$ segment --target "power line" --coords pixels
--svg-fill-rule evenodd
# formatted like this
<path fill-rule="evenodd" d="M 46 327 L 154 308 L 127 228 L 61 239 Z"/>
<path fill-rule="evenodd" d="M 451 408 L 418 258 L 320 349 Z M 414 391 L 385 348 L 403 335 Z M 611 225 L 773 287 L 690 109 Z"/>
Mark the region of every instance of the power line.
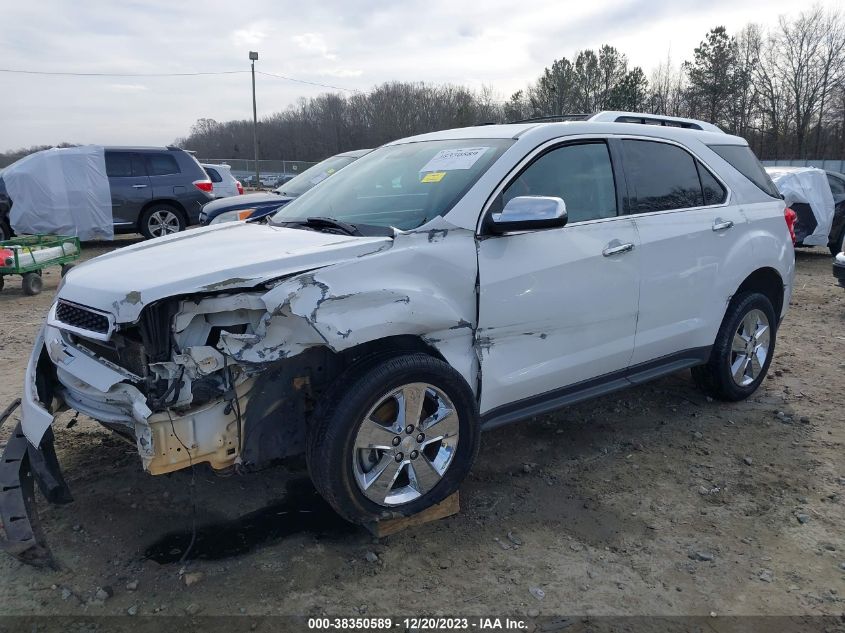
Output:
<path fill-rule="evenodd" d="M 193 72 L 171 73 L 116 73 L 94 72 L 75 72 L 53 71 L 40 71 L 13 69 L 4 69 L 0 68 L 0 72 L 20 74 L 60 76 L 106 77 L 167 77 L 234 74 L 248 73 L 248 70 L 215 71 L 211 72 Z"/>
<path fill-rule="evenodd" d="M 45 71 L 0 68 L 0 73 L 55 76 L 94 77 L 129 78 L 156 77 L 177 77 L 194 76 L 225 75 L 249 73 L 249 70 L 212 71 L 202 72 L 151 73 L 126 73 L 92 72 Z M 333 85 L 299 79 L 284 75 L 256 70 L 258 74 L 303 84 L 348 92 L 358 92 L 351 89 Z"/>
<path fill-rule="evenodd" d="M 326 84 L 304 80 L 294 78 L 278 74 L 256 70 L 256 74 L 259 74 L 282 79 L 294 82 L 338 90 L 349 92 L 358 92 L 357 90 Z"/>

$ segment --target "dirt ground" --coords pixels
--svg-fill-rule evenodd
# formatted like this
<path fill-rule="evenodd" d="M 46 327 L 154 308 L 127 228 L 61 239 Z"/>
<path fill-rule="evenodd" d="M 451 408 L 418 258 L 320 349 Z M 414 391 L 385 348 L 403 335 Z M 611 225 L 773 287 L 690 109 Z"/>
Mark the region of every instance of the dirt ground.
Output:
<path fill-rule="evenodd" d="M 845 472 L 843 412 L 845 395 L 845 290 L 834 285 L 828 252 L 818 249 L 799 251 L 793 304 L 782 327 L 769 377 L 754 398 L 734 405 L 709 401 L 693 386 L 688 372 L 485 434 L 475 468 L 461 490 L 461 514 L 379 540 L 334 518 L 308 488 L 300 463 L 243 476 L 220 477 L 201 467 L 195 473 L 199 561 L 155 563 L 180 557 L 192 527 L 191 472 L 153 478 L 143 473 L 134 448 L 85 418 L 69 429 L 70 413 L 55 424 L 58 454 L 76 501 L 66 506 L 39 505 L 48 540 L 62 570 L 39 571 L 0 554 L 0 615 L 25 614 L 202 614 L 387 616 L 433 614 L 730 615 L 840 615 L 845 594 Z M 18 278 L 9 279 L 0 297 L 0 409 L 19 394 L 27 355 L 60 278 L 50 269 L 42 296 L 23 297 Z M 88 246 L 86 258 L 112 247 Z"/>

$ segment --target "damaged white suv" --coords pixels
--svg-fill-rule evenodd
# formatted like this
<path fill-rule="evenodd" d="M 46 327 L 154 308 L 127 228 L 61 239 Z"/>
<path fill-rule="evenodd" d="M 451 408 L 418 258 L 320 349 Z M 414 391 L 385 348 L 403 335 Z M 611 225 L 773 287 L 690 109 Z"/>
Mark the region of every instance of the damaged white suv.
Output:
<path fill-rule="evenodd" d="M 120 249 L 76 267 L 65 279 L 28 364 L 21 429 L 33 447 L 52 451 L 50 427 L 57 412 L 70 407 L 135 442 L 145 470 L 158 475 L 207 461 L 213 469 L 254 469 L 282 457 L 304 453 L 316 488 L 343 517 L 361 523 L 417 512 L 453 493 L 472 467 L 482 431 L 689 367 L 700 385 L 714 398 L 744 399 L 759 386 L 773 357 L 776 329 L 789 303 L 795 261 L 782 200 L 744 140 L 702 122 L 603 112 L 583 120 L 484 126 L 438 132 L 393 142 L 370 153 L 279 211 L 270 222 L 212 226 Z M 51 457 L 33 458 L 46 476 L 62 481 Z"/>

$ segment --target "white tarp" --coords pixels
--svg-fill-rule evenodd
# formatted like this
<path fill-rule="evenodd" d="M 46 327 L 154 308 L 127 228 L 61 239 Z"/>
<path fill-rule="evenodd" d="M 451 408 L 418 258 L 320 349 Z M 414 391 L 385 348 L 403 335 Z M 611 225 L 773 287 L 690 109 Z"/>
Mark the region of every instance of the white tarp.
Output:
<path fill-rule="evenodd" d="M 815 168 L 800 168 L 780 169 L 775 167 L 765 169 L 784 198 L 786 205 L 790 207 L 797 203 L 809 204 L 817 224 L 811 232 L 801 231 L 802 227 L 796 226 L 796 233 L 804 245 L 827 245 L 833 219 L 835 204 L 825 171 Z"/>
<path fill-rule="evenodd" d="M 33 153 L 1 171 L 11 202 L 10 223 L 16 234 L 33 234 L 40 233 L 75 236 L 81 239 L 114 239 L 111 196 L 105 165 L 103 146 L 81 146 L 72 148 L 51 149 Z"/>

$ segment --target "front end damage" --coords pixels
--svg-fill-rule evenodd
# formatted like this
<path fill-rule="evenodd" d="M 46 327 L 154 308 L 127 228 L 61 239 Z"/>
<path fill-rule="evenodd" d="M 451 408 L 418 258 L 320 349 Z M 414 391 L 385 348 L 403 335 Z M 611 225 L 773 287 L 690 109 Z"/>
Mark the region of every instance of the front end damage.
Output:
<path fill-rule="evenodd" d="M 75 282 L 71 272 L 37 339 L 27 371 L 22 402 L 22 423 L 5 452 L 17 460 L 19 478 L 24 504 L 9 510 L 0 500 L 0 512 L 8 541 L 13 541 L 9 526 L 27 527 L 17 517 L 33 517 L 33 506 L 25 484 L 31 470 L 50 500 L 70 500 L 52 448 L 51 425 L 59 412 L 70 409 L 88 416 L 135 444 L 144 470 L 159 475 L 206 462 L 215 470 L 257 469 L 277 459 L 303 453 L 308 415 L 333 379 L 363 355 L 378 353 L 384 341 L 400 346 L 423 345 L 452 364 L 473 385 L 477 384 L 477 361 L 473 346 L 476 270 L 473 232 L 448 226 L 435 232 L 405 233 L 373 244 L 341 261 L 269 279 L 244 276 L 211 282 L 178 295 L 156 297 L 154 292 L 132 292 L 109 306 L 84 304 L 68 287 Z M 22 545 L 6 548 L 24 560 L 22 548 L 49 557 L 39 537 L 36 519 L 16 537 Z M 48 465 L 40 475 L 32 468 L 36 463 Z"/>

